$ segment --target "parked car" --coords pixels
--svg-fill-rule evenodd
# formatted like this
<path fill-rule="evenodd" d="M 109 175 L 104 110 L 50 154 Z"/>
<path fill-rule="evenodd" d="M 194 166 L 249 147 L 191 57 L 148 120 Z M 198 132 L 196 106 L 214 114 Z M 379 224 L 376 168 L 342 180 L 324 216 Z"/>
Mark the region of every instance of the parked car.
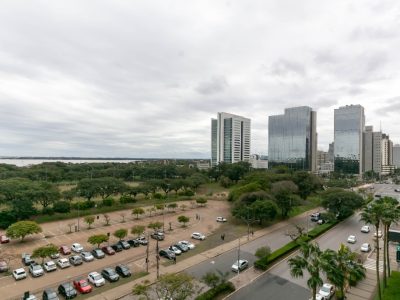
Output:
<path fill-rule="evenodd" d="M 116 266 L 115 270 L 120 276 L 125 277 L 129 277 L 131 276 L 131 272 L 129 268 L 126 265 L 120 264 Z"/>
<path fill-rule="evenodd" d="M 187 245 L 179 243 L 175 243 L 177 244 L 172 245 L 176 247 L 183 252 L 185 252 L 189 251 L 189 249 Z"/>
<path fill-rule="evenodd" d="M 20 280 L 26 278 L 27 276 L 26 272 L 24 268 L 19 268 L 14 270 L 13 271 L 13 276 L 15 280 Z"/>
<path fill-rule="evenodd" d="M 31 263 L 33 264 L 29 265 L 29 271 L 33 277 L 38 277 L 44 275 L 44 271 L 41 265 L 40 265 L 36 263 Z"/>
<path fill-rule="evenodd" d="M 101 286 L 105 284 L 105 279 L 97 272 L 92 272 L 88 274 L 88 281 L 93 284 L 93 285 L 97 287 Z"/>
<path fill-rule="evenodd" d="M 7 272 L 9 268 L 7 262 L 5 261 L 0 261 L 0 273 L 3 272 Z"/>
<path fill-rule="evenodd" d="M 30 254 L 23 253 L 21 256 L 22 256 L 22 262 L 25 266 L 29 266 L 31 264 L 36 262 L 32 259 Z"/>
<path fill-rule="evenodd" d="M 49 256 L 53 259 L 58 259 L 60 256 L 60 254 L 58 253 L 54 253 Z"/>
<path fill-rule="evenodd" d="M 318 225 L 322 225 L 323 224 L 327 222 L 323 219 L 321 218 L 320 218 L 317 222 Z"/>
<path fill-rule="evenodd" d="M 398 188 L 394 189 L 395 192 L 400 192 L 400 189 Z"/>
<path fill-rule="evenodd" d="M 374 233 L 374 237 L 382 238 L 381 237 L 383 236 L 382 231 L 378 230 L 379 231 Z"/>
<path fill-rule="evenodd" d="M 159 255 L 160 257 L 164 257 L 170 260 L 174 259 L 176 257 L 174 252 L 168 249 L 163 249 L 159 251 Z"/>
<path fill-rule="evenodd" d="M 363 227 L 362 225 L 361 232 L 364 233 L 369 233 L 370 231 L 370 227 L 368 225 L 364 225 Z"/>
<path fill-rule="evenodd" d="M 347 242 L 349 243 L 353 243 L 352 244 L 356 243 L 357 240 L 355 235 L 351 235 L 347 238 Z"/>
<path fill-rule="evenodd" d="M 57 260 L 57 265 L 62 269 L 67 268 L 71 266 L 69 260 L 66 258 L 61 258 Z"/>
<path fill-rule="evenodd" d="M 127 240 L 127 243 L 132 247 L 136 247 L 140 246 L 140 242 L 136 239 L 131 239 Z"/>
<path fill-rule="evenodd" d="M 101 248 L 102 251 L 108 255 L 113 255 L 115 254 L 115 250 L 110 246 L 105 246 Z"/>
<path fill-rule="evenodd" d="M 115 282 L 119 280 L 119 276 L 114 269 L 110 268 L 106 268 L 102 270 L 101 275 L 106 279 L 111 282 Z"/>
<path fill-rule="evenodd" d="M 192 233 L 191 237 L 194 239 L 200 240 L 204 240 L 206 238 L 205 235 L 202 234 L 197 232 L 193 232 L 195 233 Z"/>
<path fill-rule="evenodd" d="M 92 291 L 92 287 L 88 282 L 86 279 L 78 279 L 73 281 L 73 284 L 76 290 L 83 294 L 89 293 Z"/>
<path fill-rule="evenodd" d="M 145 238 L 147 237 L 141 236 L 136 239 L 141 245 L 146 245 L 148 244 L 148 240 Z"/>
<path fill-rule="evenodd" d="M 216 221 L 219 222 L 227 222 L 227 219 L 223 217 L 220 216 L 216 218 Z"/>
<path fill-rule="evenodd" d="M 246 260 L 238 260 L 240 261 L 235 261 L 231 268 L 233 272 L 238 272 L 243 270 L 249 266 L 249 262 Z"/>
<path fill-rule="evenodd" d="M 122 248 L 126 250 L 129 249 L 130 249 L 131 246 L 130 245 L 127 241 L 123 240 L 119 240 L 121 241 L 118 241 L 118 244 L 122 246 Z"/>
<path fill-rule="evenodd" d="M 361 246 L 360 250 L 362 251 L 360 252 L 367 252 L 371 251 L 371 247 L 369 243 L 363 243 Z"/>
<path fill-rule="evenodd" d="M 2 244 L 9 243 L 10 241 L 10 239 L 5 235 L 0 235 L 0 243 Z"/>
<path fill-rule="evenodd" d="M 59 294 L 63 295 L 66 299 L 71 299 L 76 297 L 77 296 L 77 292 L 71 283 L 67 282 L 67 283 L 60 284 L 58 287 L 58 290 Z"/>
<path fill-rule="evenodd" d="M 332 297 L 335 293 L 335 288 L 332 284 L 326 283 L 324 283 L 322 287 L 320 289 L 318 293 L 319 294 L 325 299 L 327 300 L 332 298 Z"/>
<path fill-rule="evenodd" d="M 178 247 L 174 246 L 169 246 L 171 247 L 167 248 L 175 253 L 175 255 L 180 255 L 182 252 Z"/>
<path fill-rule="evenodd" d="M 94 248 L 91 252 L 94 257 L 98 259 L 101 259 L 105 257 L 105 255 L 103 251 L 101 249 L 97 248 L 95 250 Z"/>
<path fill-rule="evenodd" d="M 37 298 L 34 294 L 30 294 L 29 290 L 28 292 L 25 292 L 22 298 L 22 300 L 37 300 Z"/>
<path fill-rule="evenodd" d="M 122 245 L 121 245 L 117 243 L 118 244 L 114 244 L 111 246 L 112 248 L 115 252 L 119 252 L 123 251 L 123 249 Z"/>
<path fill-rule="evenodd" d="M 80 254 L 82 258 L 85 262 L 89 262 L 94 260 L 94 256 L 89 252 L 87 251 L 82 251 Z"/>
<path fill-rule="evenodd" d="M 165 236 L 163 232 L 157 231 L 155 233 L 154 231 L 151 235 L 151 239 L 152 237 L 153 239 L 161 241 L 165 239 Z"/>
<path fill-rule="evenodd" d="M 42 300 L 59 300 L 59 298 L 56 292 L 52 289 L 46 289 L 45 291 L 44 289 L 42 296 Z"/>
<path fill-rule="evenodd" d="M 55 263 L 53 263 L 55 262 L 51 260 L 46 262 L 43 265 L 45 271 L 47 272 L 51 272 L 57 270 L 57 267 Z"/>
<path fill-rule="evenodd" d="M 69 247 L 65 245 L 64 245 L 60 247 L 59 250 L 61 254 L 66 255 L 70 255 L 71 253 L 71 251 Z"/>
<path fill-rule="evenodd" d="M 72 265 L 77 266 L 82 264 L 83 262 L 83 260 L 81 256 L 77 255 L 72 255 L 74 256 L 69 257 L 69 261 L 71 264 Z"/>
<path fill-rule="evenodd" d="M 190 249 L 188 250 L 191 250 L 195 248 L 195 245 L 192 243 L 184 240 L 185 241 L 180 241 L 177 243 L 185 245 Z"/>
<path fill-rule="evenodd" d="M 79 253 L 83 251 L 83 246 L 82 248 L 81 244 L 77 243 L 73 243 L 71 249 L 74 252 Z"/>
<path fill-rule="evenodd" d="M 310 215 L 311 221 L 316 222 L 320 219 L 321 215 L 318 211 L 317 213 L 314 213 Z"/>

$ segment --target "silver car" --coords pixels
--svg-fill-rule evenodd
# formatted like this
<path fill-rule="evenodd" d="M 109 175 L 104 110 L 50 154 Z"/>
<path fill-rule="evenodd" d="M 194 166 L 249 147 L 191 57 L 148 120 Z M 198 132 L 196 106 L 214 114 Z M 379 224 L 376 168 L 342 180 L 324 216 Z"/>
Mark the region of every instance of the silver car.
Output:
<path fill-rule="evenodd" d="M 238 260 L 240 261 L 235 261 L 235 262 L 232 266 L 232 268 L 231 268 L 233 272 L 238 272 L 243 270 L 249 266 L 249 262 L 246 260 Z"/>

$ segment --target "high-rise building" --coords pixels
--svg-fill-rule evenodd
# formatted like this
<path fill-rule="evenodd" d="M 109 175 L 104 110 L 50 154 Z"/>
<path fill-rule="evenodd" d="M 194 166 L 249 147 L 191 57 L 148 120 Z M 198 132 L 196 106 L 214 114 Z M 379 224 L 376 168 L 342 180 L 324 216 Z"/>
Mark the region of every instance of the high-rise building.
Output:
<path fill-rule="evenodd" d="M 334 110 L 334 168 L 335 172 L 351 174 L 362 174 L 363 168 L 363 132 L 365 124 L 364 108 L 360 105 L 347 105 Z"/>
<path fill-rule="evenodd" d="M 395 167 L 396 168 L 400 168 L 400 145 L 398 144 L 397 144 L 393 146 L 393 164 Z"/>
<path fill-rule="evenodd" d="M 286 108 L 283 115 L 279 115 L 269 116 L 268 133 L 268 160 L 269 167 L 280 165 L 287 165 L 290 169 L 303 170 L 307 170 L 315 172 L 317 168 L 317 144 L 316 121 L 316 113 L 311 107 L 303 106 L 301 107 Z"/>
<path fill-rule="evenodd" d="M 334 159 L 334 142 L 333 142 L 329 144 L 328 155 L 328 160 L 333 163 Z"/>
<path fill-rule="evenodd" d="M 389 135 L 383 134 L 382 135 L 381 145 L 382 161 L 382 167 L 381 174 L 384 175 L 390 174 L 394 169 L 393 162 L 393 144 L 389 137 Z"/>
<path fill-rule="evenodd" d="M 250 119 L 240 116 L 219 111 L 217 119 L 211 119 L 211 152 L 212 156 L 211 161 L 213 167 L 221 162 L 232 163 L 243 161 L 248 161 L 250 158 L 250 135 L 251 123 Z"/>

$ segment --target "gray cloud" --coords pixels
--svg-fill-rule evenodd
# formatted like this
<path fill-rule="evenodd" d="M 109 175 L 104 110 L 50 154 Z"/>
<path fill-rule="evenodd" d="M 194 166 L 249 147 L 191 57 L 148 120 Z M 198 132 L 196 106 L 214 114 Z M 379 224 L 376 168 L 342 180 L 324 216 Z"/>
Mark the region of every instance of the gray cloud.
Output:
<path fill-rule="evenodd" d="M 221 92 L 228 87 L 228 83 L 225 77 L 221 76 L 219 77 L 214 77 L 207 81 L 202 82 L 196 87 L 196 91 L 204 95 L 209 95 Z"/>

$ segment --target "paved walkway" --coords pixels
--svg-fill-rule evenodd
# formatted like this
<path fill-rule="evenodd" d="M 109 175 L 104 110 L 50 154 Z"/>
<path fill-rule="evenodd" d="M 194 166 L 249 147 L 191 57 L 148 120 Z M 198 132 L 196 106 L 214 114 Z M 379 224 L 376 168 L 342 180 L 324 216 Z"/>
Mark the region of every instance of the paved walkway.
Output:
<path fill-rule="evenodd" d="M 178 273 L 183 271 L 188 268 L 200 263 L 210 258 L 215 257 L 223 253 L 231 250 L 237 247 L 238 243 L 238 239 L 237 239 L 204 252 L 188 258 L 176 264 L 165 267 L 160 264 L 160 274 L 171 273 Z M 143 277 L 120 286 L 106 291 L 88 299 L 95 300 L 99 299 L 110 300 L 119 299 L 131 293 L 132 289 L 135 284 L 141 284 L 146 281 L 152 283 L 156 281 L 156 271 L 154 267 L 149 270 L 150 274 Z M 280 222 L 271 226 L 254 232 L 254 236 L 250 238 L 250 241 L 260 238 L 272 232 L 280 229 L 299 220 L 303 219 L 316 209 L 314 209 L 309 211 L 288 220 Z M 247 284 L 252 279 L 246 277 L 246 274 L 251 272 L 244 272 L 240 275 L 234 278 L 238 278 L 243 285 Z M 242 244 L 248 243 L 247 239 L 247 235 L 240 238 Z M 244 239 L 246 242 L 242 243 Z"/>

